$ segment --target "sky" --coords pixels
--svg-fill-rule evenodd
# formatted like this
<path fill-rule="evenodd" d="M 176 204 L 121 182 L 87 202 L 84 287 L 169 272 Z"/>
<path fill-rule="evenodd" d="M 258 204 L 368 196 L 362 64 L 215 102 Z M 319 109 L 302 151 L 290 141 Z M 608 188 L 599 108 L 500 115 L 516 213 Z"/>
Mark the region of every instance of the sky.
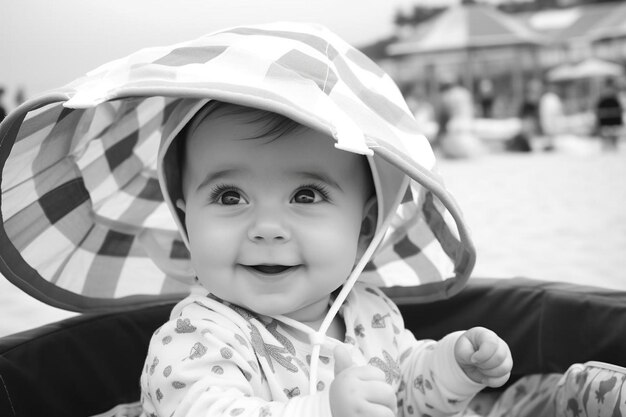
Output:
<path fill-rule="evenodd" d="M 12 108 L 13 94 L 20 85 L 29 97 L 63 85 L 104 63 L 124 56 L 144 47 L 166 45 L 191 39 L 213 31 L 241 24 L 263 23 L 280 20 L 311 21 L 323 24 L 354 45 L 363 45 L 391 34 L 393 30 L 393 17 L 397 9 L 408 10 L 415 4 L 445 5 L 457 3 L 457 0 L 206 0 L 4 0 L 0 16 L 0 83 L 7 91 L 4 101 L 5 107 Z"/>

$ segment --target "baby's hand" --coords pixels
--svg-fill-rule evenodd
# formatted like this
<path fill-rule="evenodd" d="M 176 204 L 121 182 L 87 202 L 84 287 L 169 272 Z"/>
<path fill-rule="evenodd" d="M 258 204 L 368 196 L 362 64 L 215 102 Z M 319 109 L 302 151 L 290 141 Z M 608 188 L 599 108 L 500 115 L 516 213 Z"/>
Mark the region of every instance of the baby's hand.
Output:
<path fill-rule="evenodd" d="M 509 378 L 513 362 L 508 345 L 492 331 L 481 327 L 475 327 L 465 332 L 457 341 L 455 347 L 455 357 L 458 363 L 468 377 L 477 383 L 481 383 L 491 387 L 498 387 L 503 385 Z"/>
<path fill-rule="evenodd" d="M 334 351 L 335 365 L 335 378 L 331 384 L 329 392 L 332 417 L 351 417 L 360 416 L 383 417 L 395 417 L 397 410 L 396 396 L 391 386 L 385 382 L 385 375 L 381 370 L 372 366 L 355 366 L 347 349 L 342 346 L 337 346 Z"/>

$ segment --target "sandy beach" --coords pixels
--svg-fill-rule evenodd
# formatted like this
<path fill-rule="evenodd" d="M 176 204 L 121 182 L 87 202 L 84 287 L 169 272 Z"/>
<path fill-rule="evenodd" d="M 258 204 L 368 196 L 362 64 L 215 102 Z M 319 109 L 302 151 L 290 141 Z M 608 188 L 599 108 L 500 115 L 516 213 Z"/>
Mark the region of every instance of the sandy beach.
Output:
<path fill-rule="evenodd" d="M 565 140 L 560 151 L 549 153 L 517 154 L 492 154 L 476 160 L 441 161 L 440 166 L 448 187 L 456 197 L 472 230 L 478 255 L 474 276 L 506 278 L 516 276 L 601 286 L 626 291 L 626 148 L 614 153 L 601 151 L 597 142 Z"/>
<path fill-rule="evenodd" d="M 598 285 L 626 291 L 626 146 L 614 153 L 602 152 L 597 142 L 577 139 L 561 141 L 556 152 L 524 154 L 496 153 L 469 160 L 442 160 L 439 165 L 448 187 L 456 197 L 472 230 L 478 254 L 474 276 L 508 278 L 516 276 Z M 24 330 L 67 317 L 73 314 L 50 307 L 28 297 L 6 280 L 0 279 L 0 336 Z"/>

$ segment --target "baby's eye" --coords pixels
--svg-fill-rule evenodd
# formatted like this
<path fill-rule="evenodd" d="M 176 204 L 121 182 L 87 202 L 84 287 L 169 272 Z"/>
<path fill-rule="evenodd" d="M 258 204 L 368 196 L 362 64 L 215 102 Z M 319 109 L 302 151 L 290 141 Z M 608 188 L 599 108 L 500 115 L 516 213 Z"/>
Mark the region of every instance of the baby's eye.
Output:
<path fill-rule="evenodd" d="M 241 195 L 239 192 L 230 190 L 232 191 L 227 191 L 221 194 L 218 199 L 219 203 L 226 205 L 230 205 L 245 204 L 245 200 Z"/>
<path fill-rule="evenodd" d="M 326 200 L 326 195 L 322 190 L 318 190 L 313 188 L 302 188 L 295 193 L 291 201 L 298 204 L 309 204 L 318 203 Z"/>
<path fill-rule="evenodd" d="M 214 196 L 210 199 L 217 204 L 226 205 L 234 205 L 247 204 L 246 200 L 239 191 L 234 190 L 230 189 L 232 190 L 217 191 Z"/>

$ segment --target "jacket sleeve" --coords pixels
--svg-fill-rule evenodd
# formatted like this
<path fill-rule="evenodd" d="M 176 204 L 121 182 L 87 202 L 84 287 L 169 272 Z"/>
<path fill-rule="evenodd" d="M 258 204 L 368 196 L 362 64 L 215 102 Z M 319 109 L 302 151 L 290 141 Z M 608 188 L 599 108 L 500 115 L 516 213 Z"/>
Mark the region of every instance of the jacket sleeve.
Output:
<path fill-rule="evenodd" d="M 404 330 L 399 338 L 400 365 L 402 381 L 398 395 L 399 403 L 403 407 L 404 415 L 416 415 L 442 416 L 451 415 L 463 410 L 476 393 L 483 389 L 484 385 L 472 381 L 463 371 L 458 364 L 454 356 L 454 346 L 462 332 L 451 333 L 439 341 L 426 340 L 418 341 L 409 330 Z"/>
<path fill-rule="evenodd" d="M 251 344 L 240 329 L 203 319 L 178 318 L 167 323 L 153 335 L 141 379 L 143 408 L 146 416 L 183 416 L 187 417 L 248 416 L 260 417 L 267 416 L 331 416 L 328 393 L 324 392 L 296 397 L 282 401 L 269 401 L 264 399 L 263 392 L 269 398 L 269 389 L 264 381 L 265 377 L 260 369 Z"/>

